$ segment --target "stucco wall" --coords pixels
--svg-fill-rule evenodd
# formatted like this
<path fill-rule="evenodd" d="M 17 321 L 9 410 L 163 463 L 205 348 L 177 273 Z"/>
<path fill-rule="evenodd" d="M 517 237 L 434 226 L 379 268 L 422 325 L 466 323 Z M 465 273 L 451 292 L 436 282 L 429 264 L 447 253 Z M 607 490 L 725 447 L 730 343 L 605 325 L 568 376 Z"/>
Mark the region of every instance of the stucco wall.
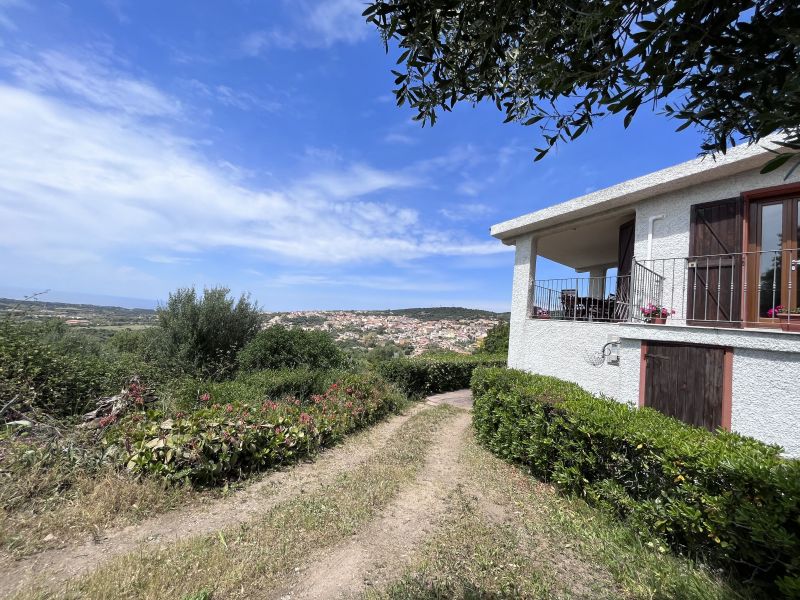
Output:
<path fill-rule="evenodd" d="M 610 336 L 617 335 L 619 326 L 611 323 L 575 323 L 566 321 L 539 319 L 527 319 L 523 322 L 512 324 L 512 329 L 515 325 L 523 327 L 520 336 L 523 341 L 511 347 L 509 355 L 509 366 L 534 373 L 553 376 L 574 382 L 594 393 L 602 393 L 615 398 L 619 398 L 619 367 L 605 363 L 594 367 L 588 360 L 598 354 Z"/>
<path fill-rule="evenodd" d="M 786 184 L 800 181 L 800 172 L 796 172 L 789 180 L 783 180 L 786 174 L 784 169 L 764 175 L 760 174 L 758 168 L 744 173 L 697 185 L 636 203 L 635 257 L 639 260 L 645 260 L 647 253 L 648 225 L 651 216 L 664 215 L 664 219 L 655 221 L 653 238 L 652 253 L 653 258 L 687 257 L 689 250 L 689 237 L 690 209 L 692 205 L 735 197 L 746 191 Z"/>
<path fill-rule="evenodd" d="M 775 352 L 747 349 L 734 349 L 733 378 L 732 429 L 740 433 L 783 446 L 789 456 L 800 457 L 800 387 L 798 377 L 800 370 L 800 353 Z"/>

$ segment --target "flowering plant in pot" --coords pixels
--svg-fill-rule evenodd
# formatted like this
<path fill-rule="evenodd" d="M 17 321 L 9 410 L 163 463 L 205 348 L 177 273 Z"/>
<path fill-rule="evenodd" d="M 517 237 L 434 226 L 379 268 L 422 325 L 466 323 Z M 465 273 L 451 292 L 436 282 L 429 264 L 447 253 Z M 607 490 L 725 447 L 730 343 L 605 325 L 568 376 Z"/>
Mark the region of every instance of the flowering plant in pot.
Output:
<path fill-rule="evenodd" d="M 767 316 L 779 320 L 781 327 L 784 331 L 800 331 L 800 307 L 790 309 L 782 305 L 779 305 L 767 311 Z"/>
<path fill-rule="evenodd" d="M 668 308 L 650 303 L 650 304 L 641 308 L 641 312 L 646 321 L 646 322 L 654 324 L 665 324 L 667 319 L 670 315 L 674 315 L 676 311 Z"/>

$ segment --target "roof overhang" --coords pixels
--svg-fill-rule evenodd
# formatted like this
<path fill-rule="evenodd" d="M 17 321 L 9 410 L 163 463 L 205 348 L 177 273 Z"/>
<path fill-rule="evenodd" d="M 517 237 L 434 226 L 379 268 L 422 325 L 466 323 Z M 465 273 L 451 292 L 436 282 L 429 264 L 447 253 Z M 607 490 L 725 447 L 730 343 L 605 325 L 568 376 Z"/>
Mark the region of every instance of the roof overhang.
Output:
<path fill-rule="evenodd" d="M 639 201 L 761 167 L 773 156 L 761 145 L 779 137 L 767 138 L 760 143 L 733 148 L 724 155 L 706 156 L 689 161 L 611 186 L 492 226 L 491 235 L 510 246 L 519 235 L 549 230 L 558 229 L 571 222 L 615 213 Z"/>

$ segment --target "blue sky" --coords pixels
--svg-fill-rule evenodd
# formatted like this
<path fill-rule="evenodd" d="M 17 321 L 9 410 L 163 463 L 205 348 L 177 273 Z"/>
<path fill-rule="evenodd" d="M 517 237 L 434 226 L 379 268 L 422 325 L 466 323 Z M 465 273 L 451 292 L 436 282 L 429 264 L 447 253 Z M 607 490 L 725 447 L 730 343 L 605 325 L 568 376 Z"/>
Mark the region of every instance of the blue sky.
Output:
<path fill-rule="evenodd" d="M 394 56 L 385 54 L 378 33 L 363 22 L 361 0 L 183 1 L 119 0 L 71 2 L 0 1 L 0 296 L 52 289 L 46 298 L 149 305 L 181 286 L 227 285 L 236 292 L 249 291 L 266 309 L 386 308 L 451 305 L 507 310 L 510 306 L 512 251 L 487 235 L 491 224 L 697 156 L 701 136 L 692 130 L 674 133 L 675 124 L 643 109 L 627 131 L 618 119 L 609 119 L 574 143 L 563 145 L 535 164 L 534 147 L 541 144 L 538 129 L 502 123 L 503 115 L 490 105 L 459 107 L 428 129 L 411 122 L 412 111 L 395 107 L 391 93 Z"/>

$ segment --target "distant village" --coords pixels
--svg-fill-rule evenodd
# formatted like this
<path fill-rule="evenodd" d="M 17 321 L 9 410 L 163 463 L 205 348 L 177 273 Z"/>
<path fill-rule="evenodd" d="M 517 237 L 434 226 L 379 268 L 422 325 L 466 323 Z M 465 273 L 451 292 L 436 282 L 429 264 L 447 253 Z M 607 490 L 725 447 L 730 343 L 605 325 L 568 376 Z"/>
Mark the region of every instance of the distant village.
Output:
<path fill-rule="evenodd" d="M 268 318 L 267 325 L 280 325 L 325 331 L 331 334 L 336 341 L 344 345 L 371 347 L 392 343 L 408 349 L 408 354 L 414 356 L 430 350 L 438 349 L 463 353 L 470 353 L 490 329 L 500 322 L 500 318 L 476 317 L 425 319 L 409 316 L 357 311 L 297 311 L 277 314 Z"/>

